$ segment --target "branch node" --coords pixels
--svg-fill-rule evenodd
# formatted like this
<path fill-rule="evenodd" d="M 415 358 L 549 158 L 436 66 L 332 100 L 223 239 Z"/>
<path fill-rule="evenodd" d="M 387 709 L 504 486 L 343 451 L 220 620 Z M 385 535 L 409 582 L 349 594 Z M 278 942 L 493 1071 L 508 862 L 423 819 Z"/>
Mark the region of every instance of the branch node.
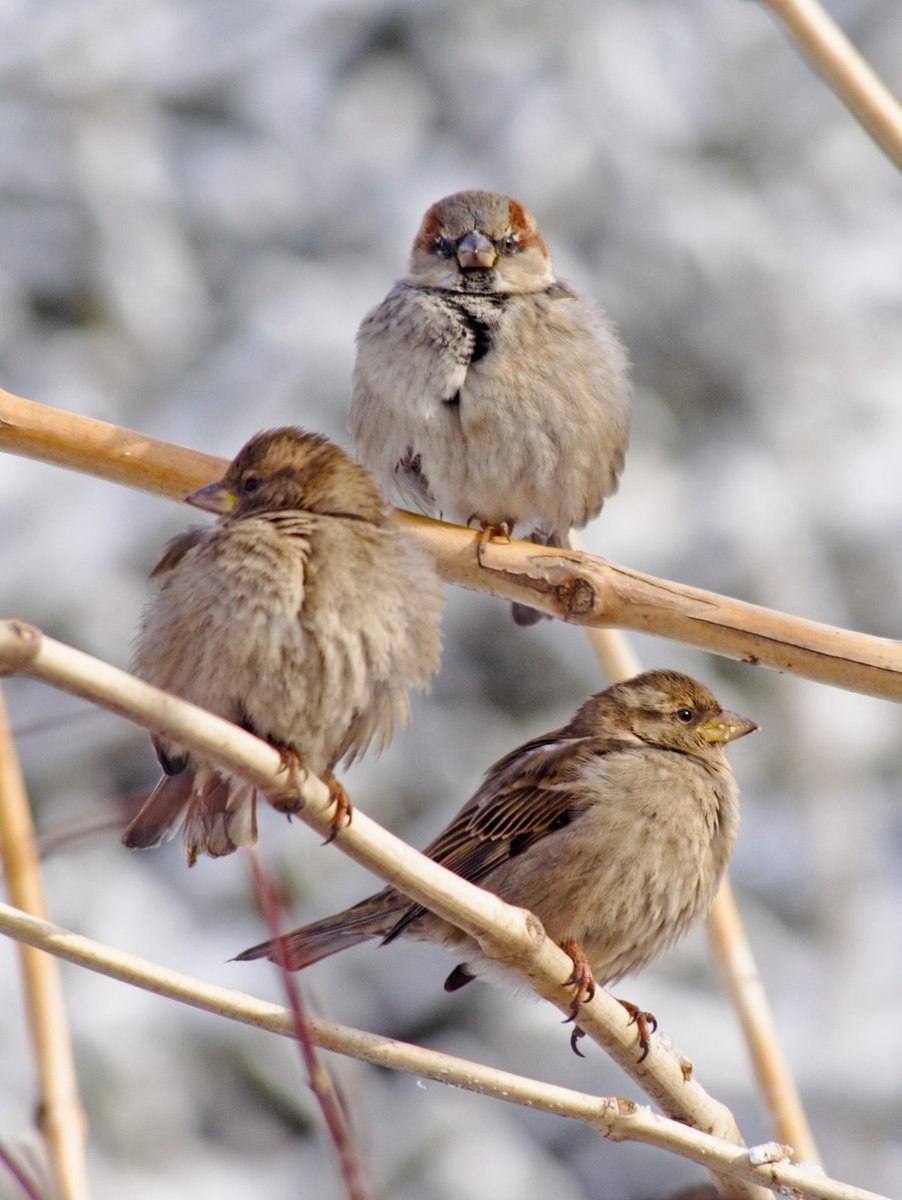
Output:
<path fill-rule="evenodd" d="M 620 1141 L 629 1140 L 631 1133 L 624 1127 L 624 1123 L 638 1111 L 638 1105 L 630 1100 L 618 1097 L 607 1097 L 602 1100 L 600 1115 L 595 1127 L 603 1136 L 613 1141 Z"/>
<path fill-rule="evenodd" d="M 580 576 L 573 576 L 557 588 L 558 600 L 568 619 L 577 619 L 589 616 L 595 612 L 597 604 L 596 590 L 589 580 Z"/>
<path fill-rule="evenodd" d="M 29 665 L 36 658 L 40 648 L 42 635 L 39 629 L 19 619 L 14 618 L 0 621 L 0 675 L 10 675 L 26 673 Z"/>

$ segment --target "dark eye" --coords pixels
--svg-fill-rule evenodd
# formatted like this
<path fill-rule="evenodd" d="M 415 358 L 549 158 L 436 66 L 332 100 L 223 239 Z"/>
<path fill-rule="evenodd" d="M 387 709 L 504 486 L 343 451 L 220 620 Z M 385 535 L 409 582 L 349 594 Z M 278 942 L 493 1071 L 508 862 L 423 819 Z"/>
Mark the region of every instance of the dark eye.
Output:
<path fill-rule="evenodd" d="M 520 247 L 518 239 L 513 235 L 509 235 L 503 239 L 501 246 L 501 252 L 506 255 L 512 255 L 520 251 Z"/>
<path fill-rule="evenodd" d="M 693 709 L 686 707 L 678 709 L 675 715 L 679 721 L 685 724 L 691 723 L 695 715 Z"/>
<path fill-rule="evenodd" d="M 434 253 L 441 258 L 452 258 L 455 254 L 455 248 L 452 242 L 448 239 L 444 237 L 439 237 L 434 244 Z"/>
<path fill-rule="evenodd" d="M 245 494 L 252 494 L 258 490 L 261 482 L 258 476 L 251 474 L 244 477 L 242 481 L 242 489 Z"/>

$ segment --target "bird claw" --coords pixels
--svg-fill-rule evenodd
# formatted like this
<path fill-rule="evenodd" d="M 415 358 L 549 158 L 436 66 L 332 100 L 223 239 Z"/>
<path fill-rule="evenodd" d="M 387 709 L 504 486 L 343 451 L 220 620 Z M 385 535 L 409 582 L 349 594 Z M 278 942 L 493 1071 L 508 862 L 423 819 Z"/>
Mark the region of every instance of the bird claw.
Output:
<path fill-rule="evenodd" d="M 476 553 L 479 566 L 483 566 L 483 558 L 486 546 L 493 540 L 498 540 L 510 543 L 512 523 L 506 519 L 496 523 L 486 522 L 475 513 L 470 515 L 467 522 L 468 527 L 475 521 L 479 521 L 482 527 L 479 539 L 476 545 Z"/>
<path fill-rule="evenodd" d="M 658 1022 L 652 1013 L 642 1010 L 632 1002 L 617 998 L 619 1002 L 629 1015 L 629 1024 L 636 1024 L 639 1037 L 639 1042 L 642 1052 L 638 1061 L 639 1063 L 643 1062 L 648 1055 L 650 1048 L 650 1036 L 657 1030 Z"/>
<path fill-rule="evenodd" d="M 574 1026 L 570 1038 L 570 1046 L 573 1053 L 580 1058 L 586 1057 L 579 1049 L 577 1044 L 579 1040 L 585 1036 L 585 1031 L 578 1026 Z"/>
<path fill-rule="evenodd" d="M 292 813 L 298 813 L 303 805 L 299 795 L 302 781 L 300 776 L 302 771 L 306 776 L 307 770 L 303 758 L 296 750 L 277 745 L 273 747 L 278 751 L 280 758 L 280 773 L 285 772 L 287 776 L 287 786 L 285 792 L 277 795 L 267 797 L 271 806 L 278 811 L 284 813 L 290 817 Z"/>
<path fill-rule="evenodd" d="M 559 944 L 573 962 L 573 970 L 566 982 L 566 986 L 574 986 L 575 990 L 574 996 L 570 1006 L 570 1017 L 566 1019 L 565 1024 L 574 1021 L 582 1005 L 591 1001 L 595 994 L 596 986 L 589 961 L 580 945 L 575 941 L 569 939 Z"/>
<path fill-rule="evenodd" d="M 331 770 L 324 772 L 323 778 L 329 788 L 330 802 L 335 805 L 335 812 L 333 816 L 330 833 L 323 844 L 327 845 L 334 841 L 343 826 L 349 826 L 353 818 L 353 806 L 343 786 L 335 777 Z"/>

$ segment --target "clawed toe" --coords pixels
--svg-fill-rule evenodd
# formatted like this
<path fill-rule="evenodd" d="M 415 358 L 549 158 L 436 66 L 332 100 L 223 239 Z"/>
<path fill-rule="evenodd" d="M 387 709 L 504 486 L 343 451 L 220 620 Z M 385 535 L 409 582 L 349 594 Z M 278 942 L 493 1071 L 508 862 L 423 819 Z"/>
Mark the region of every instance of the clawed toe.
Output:
<path fill-rule="evenodd" d="M 581 1058 L 585 1058 L 585 1055 L 579 1050 L 578 1045 L 579 1040 L 585 1036 L 585 1031 L 578 1026 L 574 1026 L 570 1038 L 570 1048 L 574 1054 Z"/>
<path fill-rule="evenodd" d="M 652 1013 L 642 1010 L 632 1002 L 617 998 L 619 1002 L 629 1015 L 631 1024 L 636 1023 L 639 1039 L 639 1044 L 642 1052 L 638 1061 L 643 1062 L 649 1053 L 651 1034 L 657 1030 L 657 1021 Z"/>
<path fill-rule="evenodd" d="M 299 795 L 302 781 L 300 773 L 306 774 L 307 769 L 301 755 L 293 749 L 276 745 L 280 758 L 280 773 L 285 772 L 287 776 L 287 786 L 284 792 L 277 795 L 269 795 L 267 798 L 271 806 L 278 811 L 289 815 L 300 812 L 302 805 Z"/>
<path fill-rule="evenodd" d="M 510 542 L 512 523 L 506 520 L 498 522 L 485 522 L 475 513 L 469 517 L 467 522 L 468 526 L 475 521 L 479 521 L 482 527 L 479 539 L 476 545 L 477 562 L 482 566 L 485 547 L 493 540 L 500 540 L 506 542 Z"/>
<path fill-rule="evenodd" d="M 566 1020 L 571 1021 L 575 1020 L 581 1006 L 591 1000 L 595 993 L 596 987 L 590 964 L 581 946 L 573 940 L 567 940 L 559 944 L 573 961 L 573 971 L 566 983 L 575 987 L 574 995 L 570 1008 L 571 1016 Z"/>
<path fill-rule="evenodd" d="M 330 801 L 335 807 L 329 836 L 325 840 L 324 845 L 331 843 L 337 836 L 341 828 L 351 825 L 353 817 L 353 805 L 341 783 L 336 778 L 330 769 L 324 773 L 323 778 L 329 789 Z"/>

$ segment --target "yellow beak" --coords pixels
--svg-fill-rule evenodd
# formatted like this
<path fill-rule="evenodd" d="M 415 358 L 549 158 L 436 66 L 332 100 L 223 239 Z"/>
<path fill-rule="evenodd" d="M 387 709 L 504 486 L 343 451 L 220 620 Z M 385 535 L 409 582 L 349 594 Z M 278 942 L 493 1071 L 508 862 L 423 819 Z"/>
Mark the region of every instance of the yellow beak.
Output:
<path fill-rule="evenodd" d="M 194 491 L 185 498 L 185 502 L 201 509 L 220 515 L 228 515 L 234 510 L 238 502 L 238 497 L 220 482 L 215 482 Z"/>
<path fill-rule="evenodd" d="M 707 740 L 712 743 L 728 743 L 754 731 L 758 729 L 758 725 L 749 719 L 736 713 L 723 709 L 718 716 L 710 719 L 699 726 L 700 731 Z"/>

